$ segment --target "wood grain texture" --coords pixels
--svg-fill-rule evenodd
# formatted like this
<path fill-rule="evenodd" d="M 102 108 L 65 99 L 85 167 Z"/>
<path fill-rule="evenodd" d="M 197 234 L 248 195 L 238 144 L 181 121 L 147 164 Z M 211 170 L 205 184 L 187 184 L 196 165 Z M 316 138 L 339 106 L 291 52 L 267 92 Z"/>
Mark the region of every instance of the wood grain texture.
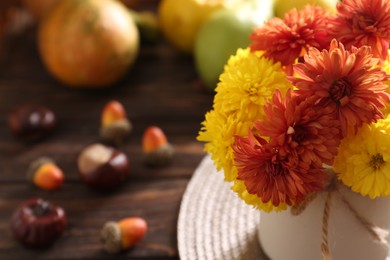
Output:
<path fill-rule="evenodd" d="M 121 82 L 110 88 L 97 91 L 74 89 L 64 86 L 49 74 L 40 60 L 35 41 L 35 29 L 33 28 L 16 38 L 8 48 L 7 57 L 0 70 L 0 259 L 106 259 L 111 258 L 140 259 L 178 259 L 176 231 L 177 219 L 182 195 L 191 176 L 204 155 L 202 144 L 195 140 L 205 113 L 211 107 L 213 95 L 199 88 L 198 79 L 192 58 L 179 53 L 162 40 L 155 46 L 143 46 L 135 65 Z M 76 159 L 81 150 L 89 144 L 101 141 L 98 134 L 101 110 L 106 102 L 115 98 L 122 102 L 134 127 L 131 137 L 120 148 L 130 157 L 131 173 L 126 182 L 114 192 L 101 194 L 89 189 L 80 182 L 76 165 Z M 69 224 L 64 235 L 50 249 L 37 251 L 24 248 L 14 241 L 9 230 L 9 218 L 21 201 L 34 197 L 41 197 L 65 208 L 68 215 Z M 7 126 L 7 116 L 12 107 L 27 102 L 40 103 L 53 109 L 58 118 L 59 124 L 55 132 L 40 142 L 32 143 L 24 143 L 12 136 Z M 147 220 L 149 228 L 146 236 L 134 249 L 124 252 L 118 256 L 111 256 L 105 253 L 99 240 L 99 230 L 105 222 L 111 220 L 118 220 L 128 216 L 140 216 Z M 141 149 L 141 139 L 143 132 L 149 125 L 157 125 L 161 127 L 176 150 L 176 154 L 171 165 L 163 168 L 149 168 L 144 165 Z M 65 173 L 65 184 L 60 190 L 53 192 L 41 191 L 26 181 L 25 173 L 30 162 L 41 155 L 49 156 L 56 160 Z"/>

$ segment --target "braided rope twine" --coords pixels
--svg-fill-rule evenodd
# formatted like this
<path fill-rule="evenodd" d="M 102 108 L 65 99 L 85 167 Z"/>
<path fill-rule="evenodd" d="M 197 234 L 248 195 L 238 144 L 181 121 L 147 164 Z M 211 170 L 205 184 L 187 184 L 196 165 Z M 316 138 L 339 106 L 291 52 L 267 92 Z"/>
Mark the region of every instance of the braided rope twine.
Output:
<path fill-rule="evenodd" d="M 202 161 L 196 170 L 187 187 L 182 200 L 179 214 L 178 225 L 178 244 L 180 259 L 184 260 L 201 259 L 227 259 L 231 260 L 258 259 L 267 259 L 263 254 L 257 239 L 257 228 L 260 222 L 260 212 L 247 205 L 230 190 L 231 184 L 223 181 L 223 173 L 217 172 L 208 154 Z"/>

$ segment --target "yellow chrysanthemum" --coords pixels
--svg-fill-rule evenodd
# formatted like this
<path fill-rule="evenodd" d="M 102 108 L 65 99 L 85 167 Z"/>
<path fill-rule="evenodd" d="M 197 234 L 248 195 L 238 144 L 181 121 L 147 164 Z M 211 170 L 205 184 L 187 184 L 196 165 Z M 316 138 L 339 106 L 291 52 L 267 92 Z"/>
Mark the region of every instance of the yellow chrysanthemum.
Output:
<path fill-rule="evenodd" d="M 234 166 L 233 154 L 233 150 L 231 147 L 234 141 L 234 135 L 246 136 L 248 132 L 248 129 L 252 127 L 253 123 L 252 121 L 240 120 L 234 116 L 228 116 L 222 113 L 218 110 L 212 110 L 206 114 L 202 129 L 198 136 L 198 140 L 206 142 L 205 149 L 211 156 L 218 171 L 219 170 L 223 169 L 226 182 L 227 181 L 233 181 L 237 175 L 237 170 Z"/>
<path fill-rule="evenodd" d="M 272 204 L 272 200 L 267 203 L 263 203 L 256 195 L 248 193 L 248 192 L 244 183 L 244 181 L 239 180 L 235 180 L 233 185 L 231 186 L 232 190 L 236 192 L 240 198 L 244 200 L 247 204 L 254 206 L 256 209 L 260 209 L 266 212 L 277 211 L 285 210 L 288 206 L 284 203 L 277 206 L 277 207 Z"/>
<path fill-rule="evenodd" d="M 388 51 L 389 53 L 388 58 L 386 59 L 382 67 L 385 72 L 390 75 L 390 50 Z M 387 103 L 386 106 L 382 111 L 384 113 L 385 117 L 390 114 L 390 103 Z M 390 80 L 388 81 L 385 82 L 385 84 L 389 87 L 386 90 L 386 92 L 390 94 Z"/>
<path fill-rule="evenodd" d="M 344 139 L 339 147 L 339 150 L 333 166 L 335 171 L 344 184 L 350 187 L 353 191 L 361 193 L 364 196 L 368 195 L 372 199 L 381 196 L 386 196 L 390 195 L 390 116 L 385 119 L 379 120 L 376 124 L 364 125 L 358 130 L 357 134 L 348 136 Z"/>
<path fill-rule="evenodd" d="M 214 100 L 214 108 L 225 114 L 229 115 L 233 113 L 238 113 L 237 117 L 240 118 L 244 117 L 253 120 L 264 117 L 262 109 L 267 99 L 271 97 L 275 89 L 279 88 L 283 94 L 292 86 L 282 69 L 280 63 L 275 63 L 271 60 L 260 56 L 262 52 L 252 52 L 248 49 L 238 49 L 236 55 L 231 57 L 225 67 L 224 73 L 221 74 L 219 83 L 216 89 L 216 94 Z"/>
<path fill-rule="evenodd" d="M 280 89 L 283 93 L 291 86 L 279 63 L 274 63 L 270 60 L 262 57 L 260 52 L 252 52 L 248 49 L 238 49 L 236 54 L 230 58 L 223 72 L 220 77 L 220 81 L 216 89 L 216 94 L 214 100 L 214 109 L 206 114 L 206 120 L 201 124 L 203 125 L 197 140 L 206 142 L 205 151 L 211 154 L 213 160 L 218 170 L 223 169 L 226 181 L 233 181 L 237 175 L 237 170 L 233 165 L 233 152 L 231 146 L 233 144 L 235 135 L 246 136 L 250 127 L 251 129 L 255 120 L 263 118 L 263 106 L 266 100 L 271 97 L 275 89 Z"/>

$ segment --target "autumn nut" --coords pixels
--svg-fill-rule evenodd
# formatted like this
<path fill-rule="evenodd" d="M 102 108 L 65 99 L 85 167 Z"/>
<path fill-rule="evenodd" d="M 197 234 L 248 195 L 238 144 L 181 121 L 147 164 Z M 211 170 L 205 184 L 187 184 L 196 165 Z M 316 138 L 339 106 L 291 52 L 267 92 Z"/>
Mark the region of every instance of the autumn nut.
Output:
<path fill-rule="evenodd" d="M 130 133 L 132 129 L 131 122 L 127 119 L 125 110 L 123 106 L 120 102 L 114 100 L 107 103 L 104 107 L 102 113 L 101 119 L 100 136 L 105 140 L 112 142 L 117 145 L 120 145 L 124 140 Z"/>
<path fill-rule="evenodd" d="M 31 163 L 27 172 L 27 178 L 35 185 L 41 189 L 45 190 L 52 191 L 56 190 L 61 187 L 64 181 L 64 176 L 63 172 L 59 166 L 51 158 L 45 157 L 40 157 Z"/>
<path fill-rule="evenodd" d="M 11 230 L 16 240 L 27 247 L 38 248 L 48 247 L 60 237 L 66 227 L 66 223 L 67 223 L 65 211 L 60 207 L 54 205 L 47 201 L 38 198 L 25 201 L 19 206 L 13 214 L 10 221 Z"/>
<path fill-rule="evenodd" d="M 123 152 L 108 146 L 100 144 L 93 144 L 86 147 L 81 153 L 78 158 L 78 168 L 82 181 L 89 186 L 97 190 L 104 191 L 112 190 L 125 181 L 129 173 L 129 164 L 127 156 Z"/>
<path fill-rule="evenodd" d="M 141 240 L 144 236 L 147 230 L 147 223 L 144 219 L 137 217 L 131 217 L 120 220 L 119 222 L 110 221 L 105 224 L 101 230 L 101 239 L 104 244 L 106 252 L 113 254 L 131 248 Z"/>
<path fill-rule="evenodd" d="M 8 124 L 11 131 L 13 135 L 26 141 L 35 141 L 44 137 L 51 133 L 55 129 L 56 125 L 56 118 L 54 112 L 47 107 L 37 104 L 25 104 L 14 107 L 10 112 L 8 118 Z"/>
<path fill-rule="evenodd" d="M 145 131 L 143 135 L 142 141 L 142 145 L 143 151 L 145 155 L 145 161 L 147 165 L 154 166 L 162 166 L 167 164 L 171 162 L 174 152 L 173 146 L 168 143 L 166 136 L 162 130 L 162 129 L 156 126 L 149 126 Z"/>

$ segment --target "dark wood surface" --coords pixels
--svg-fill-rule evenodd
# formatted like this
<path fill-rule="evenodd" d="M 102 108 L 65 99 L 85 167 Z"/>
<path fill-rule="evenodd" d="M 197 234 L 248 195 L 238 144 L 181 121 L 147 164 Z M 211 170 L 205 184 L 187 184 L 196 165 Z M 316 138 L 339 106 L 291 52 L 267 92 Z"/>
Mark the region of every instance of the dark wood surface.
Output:
<path fill-rule="evenodd" d="M 202 144 L 195 140 L 205 113 L 210 109 L 213 97 L 199 86 L 198 79 L 192 58 L 179 53 L 162 39 L 156 46 L 142 46 L 140 54 L 134 66 L 122 81 L 108 89 L 97 91 L 90 91 L 67 88 L 51 76 L 42 64 L 35 44 L 35 29 L 33 28 L 12 40 L 2 61 L 0 73 L 0 259 L 98 259 L 117 258 L 178 259 L 177 236 L 177 221 L 182 195 L 195 169 L 204 155 Z M 131 164 L 130 176 L 122 186 L 113 192 L 105 194 L 98 193 L 84 186 L 79 179 L 76 163 L 76 159 L 80 151 L 89 144 L 101 141 L 98 134 L 101 110 L 105 103 L 114 98 L 123 103 L 134 126 L 131 136 L 121 148 L 129 157 Z M 36 197 L 41 197 L 61 206 L 65 209 L 68 215 L 68 227 L 62 237 L 50 249 L 40 250 L 25 249 L 12 238 L 9 228 L 9 220 L 12 213 L 22 201 Z M 7 126 L 7 117 L 11 107 L 28 102 L 34 102 L 43 104 L 53 109 L 59 121 L 58 129 L 48 138 L 33 144 L 26 144 L 12 136 Z M 99 240 L 99 232 L 105 221 L 116 220 L 129 216 L 143 217 L 149 224 L 148 232 L 142 241 L 133 249 L 114 256 L 106 254 Z M 148 125 L 156 125 L 161 127 L 176 150 L 176 154 L 171 165 L 163 168 L 149 168 L 144 165 L 141 147 L 141 136 Z M 59 191 L 49 192 L 40 190 L 29 183 L 25 176 L 29 163 L 36 158 L 43 155 L 53 157 L 64 171 L 66 180 L 64 185 Z"/>

